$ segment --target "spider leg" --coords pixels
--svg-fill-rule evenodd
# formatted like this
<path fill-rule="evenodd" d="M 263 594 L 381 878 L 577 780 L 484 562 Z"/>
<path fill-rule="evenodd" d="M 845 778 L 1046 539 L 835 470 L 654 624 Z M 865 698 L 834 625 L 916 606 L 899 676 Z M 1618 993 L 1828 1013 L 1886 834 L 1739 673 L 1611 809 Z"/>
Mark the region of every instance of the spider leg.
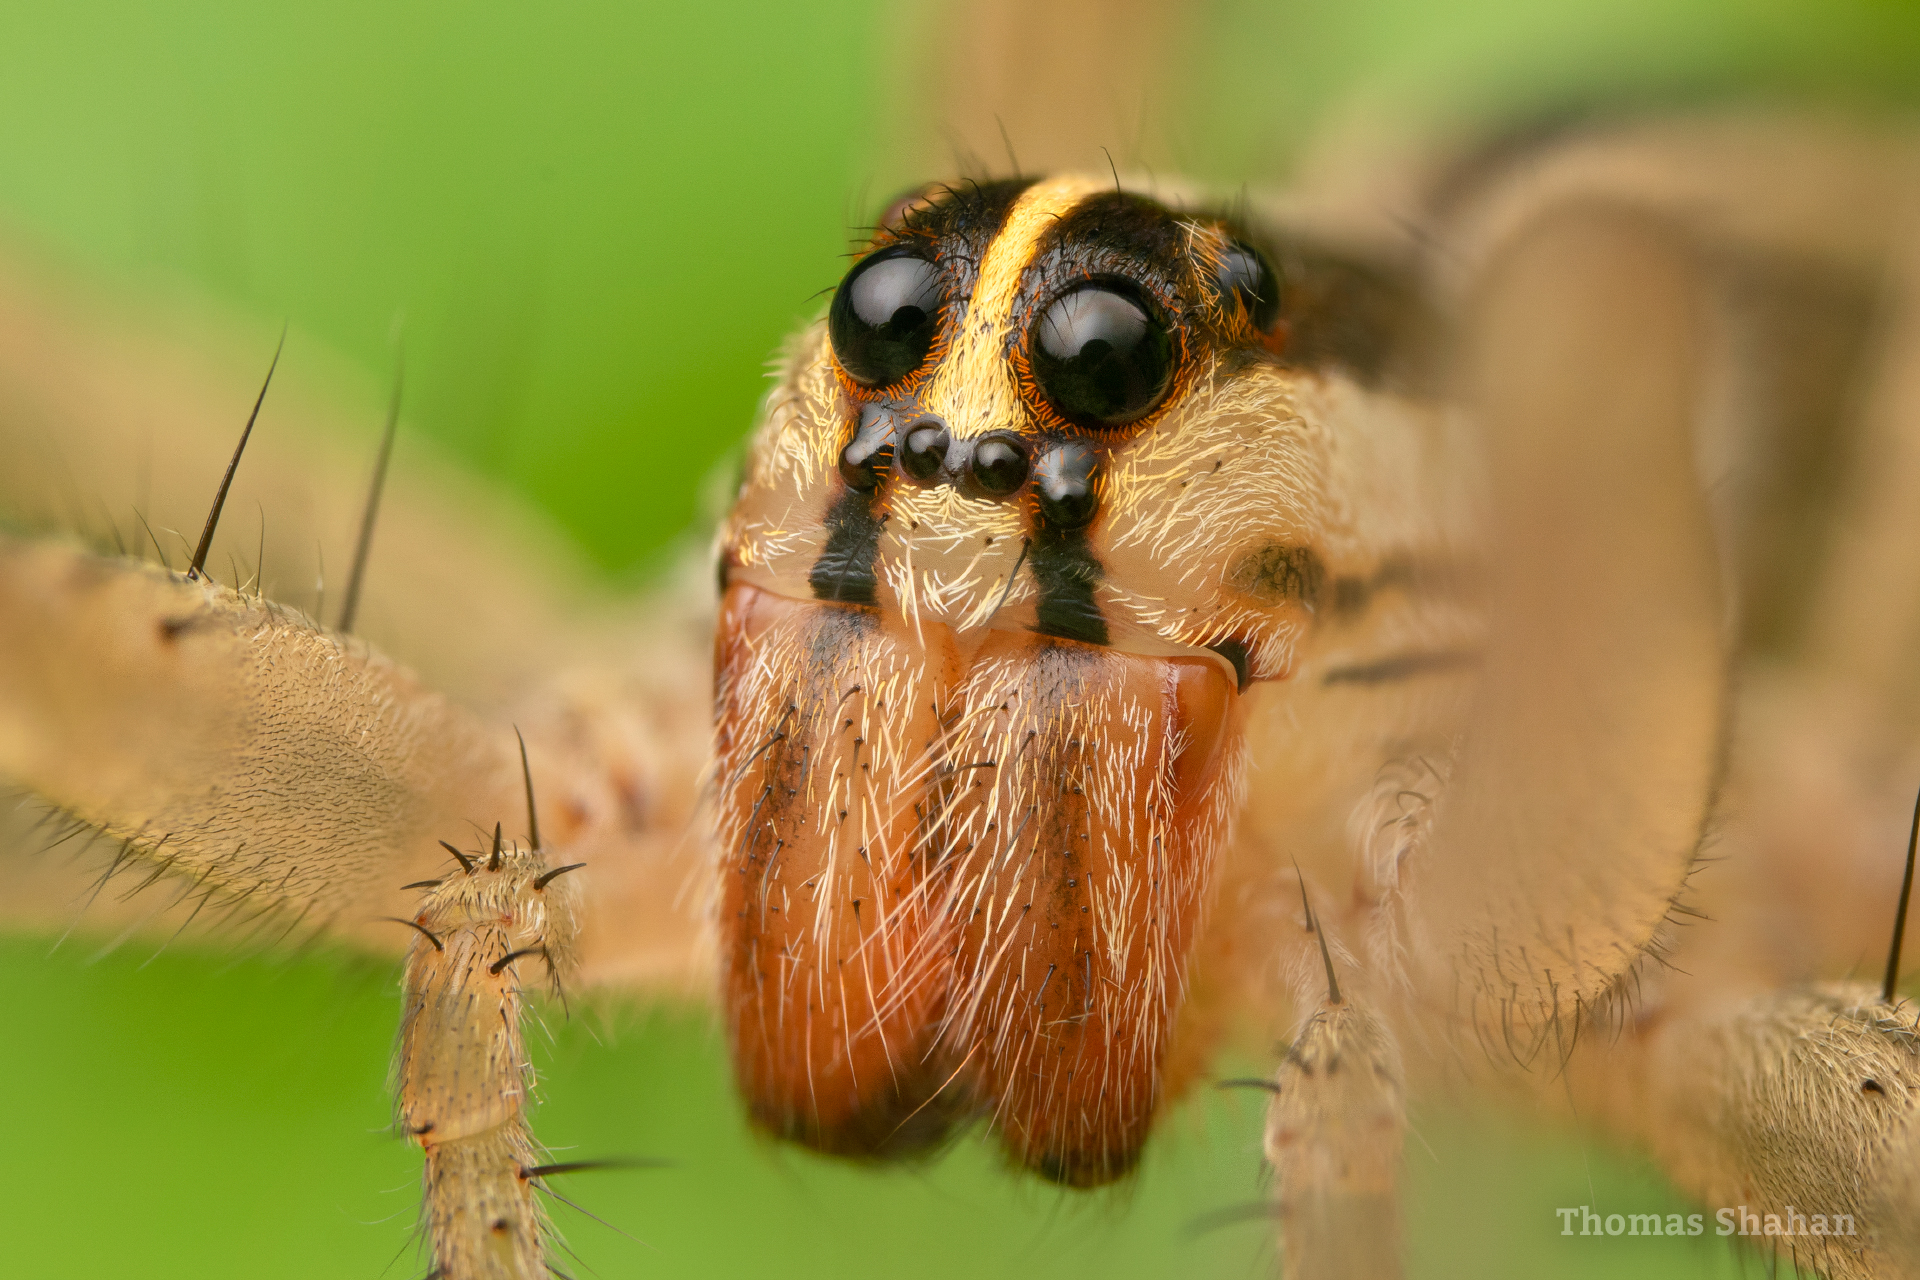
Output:
<path fill-rule="evenodd" d="M 85 911 L 87 927 L 141 925 L 161 880 L 176 882 L 183 929 L 241 918 L 268 935 L 323 933 L 377 954 L 407 947 L 406 1009 L 394 1079 L 401 1122 L 426 1155 L 427 1223 L 441 1277 L 544 1275 L 540 1159 L 522 1113 L 531 1081 L 522 1029 L 532 965 L 578 981 L 704 991 L 711 962 L 696 944 L 702 895 L 685 891 L 706 849 L 695 825 L 708 719 L 709 593 L 686 576 L 631 618 L 585 606 L 558 555 L 552 580 L 523 569 L 543 548 L 498 495 L 419 492 L 421 468 L 402 465 L 391 486 L 362 620 L 375 641 L 341 635 L 249 582 L 245 591 L 132 557 L 98 555 L 67 542 L 0 535 L 0 774 L 52 810 L 23 851 L 91 831 L 118 849 L 106 876 L 137 872 Z M 158 530 L 197 527 L 217 476 L 218 434 L 199 429 L 216 397 L 175 368 L 193 363 L 177 351 L 153 358 L 31 316 L 0 275 L 1 511 L 30 528 L 80 524 L 44 507 L 63 482 L 83 492 L 111 492 L 150 411 L 157 438 L 181 428 L 137 500 L 157 511 Z M 315 491 L 362 492 L 366 459 L 344 464 L 312 440 L 282 436 L 269 399 L 218 531 L 258 573 L 257 529 L 234 517 L 259 502 L 268 542 L 299 551 L 265 570 L 266 583 L 306 578 Z M 11 863 L 0 919 L 47 921 L 75 888 L 45 856 Z M 459 861 L 440 846 L 506 814 L 510 831 L 536 786 L 543 804 L 525 834 L 553 848 Z M 426 679 L 382 654 L 376 643 L 408 640 Z M 382 593 L 382 580 L 408 583 L 406 596 Z M 335 546 L 326 559 L 343 569 L 351 557 Z"/>
<path fill-rule="evenodd" d="M 1324 931 L 1308 906 L 1306 924 L 1316 936 L 1327 979 L 1326 995 L 1299 1026 L 1275 1073 L 1263 1144 L 1275 1177 L 1275 1205 L 1287 1275 L 1298 1280 L 1390 1280 L 1402 1274 L 1402 1235 L 1398 1188 L 1406 1126 L 1405 1075 L 1396 1037 L 1370 1007 L 1340 989 Z"/>
<path fill-rule="evenodd" d="M 1600 1118 L 1645 1142 L 1672 1179 L 1704 1204 L 1721 1234 L 1736 1233 L 1753 1249 L 1775 1252 L 1834 1280 L 1890 1280 L 1913 1275 L 1920 1258 L 1920 1041 L 1911 1004 L 1883 1002 L 1876 986 L 1860 983 L 1800 985 L 1742 998 L 1705 998 L 1679 1005 L 1600 1051 L 1582 1054 L 1568 1073 L 1572 1091 L 1589 1118 Z"/>
<path fill-rule="evenodd" d="M 1751 740 L 1734 778 L 1739 815 L 1733 830 L 1744 872 L 1707 907 L 1715 916 L 1791 920 L 1790 929 L 1746 929 L 1715 943 L 1743 948 L 1738 966 L 1790 984 L 1817 973 L 1865 972 L 1879 962 L 1881 932 L 1898 889 L 1900 865 L 1892 853 L 1906 834 L 1920 754 L 1920 672 L 1912 658 L 1920 639 L 1920 443 L 1920 226 L 1909 221 L 1880 285 L 1874 346 L 1861 354 L 1856 433 L 1829 443 L 1843 461 L 1818 579 L 1810 591 L 1799 663 L 1753 685 L 1742 712 Z M 1912 971 L 1915 951 L 1906 949 L 1905 969 Z"/>
<path fill-rule="evenodd" d="M 198 313 L 148 314 L 74 302 L 79 292 L 0 257 L 0 520 L 11 532 L 59 533 L 184 569 L 261 384 L 273 332 L 237 336 Z M 354 632 L 402 659 L 432 687 L 472 705 L 502 709 L 562 656 L 580 652 L 579 631 L 606 609 L 575 549 L 525 507 L 452 465 L 402 416 L 379 512 L 379 531 Z M 235 563 L 247 589 L 331 626 L 338 621 L 383 421 L 390 411 L 385 378 L 376 397 L 314 378 L 330 358 L 296 329 L 287 345 L 232 486 L 206 565 L 220 577 Z M 508 617 L 513 627 L 473 625 L 478 619 Z"/>
<path fill-rule="evenodd" d="M 1570 1084 L 1583 1109 L 1647 1143 L 1673 1178 L 1755 1245 L 1840 1280 L 1882 1280 L 1920 1272 L 1920 1032 L 1912 1005 L 1867 982 L 1809 982 L 1823 971 L 1878 975 L 1893 927 L 1912 796 L 1917 710 L 1911 655 L 1920 602 L 1919 518 L 1910 499 L 1920 479 L 1920 392 L 1914 376 L 1920 336 L 1913 313 L 1920 263 L 1910 223 L 1892 264 L 1870 383 L 1795 664 L 1752 681 L 1741 708 L 1747 727 L 1722 847 L 1728 864 L 1702 886 L 1701 904 L 1716 923 L 1690 932 L 1684 972 L 1667 979 L 1657 1011 L 1629 1025 L 1617 1042 L 1577 1063 Z"/>
<path fill-rule="evenodd" d="M 1588 974 L 1639 974 L 1635 959 L 1679 937 L 1687 951 L 1608 1035 L 1584 1038 L 1556 1083 L 1581 1115 L 1645 1142 L 1679 1185 L 1756 1246 L 1846 1280 L 1914 1274 L 1920 1049 L 1911 1010 L 1864 983 L 1807 984 L 1809 975 L 1850 964 L 1877 973 L 1899 870 L 1888 841 L 1873 895 L 1854 871 L 1868 787 L 1837 776 L 1885 774 L 1913 742 L 1911 642 L 1915 606 L 1913 333 L 1898 294 L 1856 453 L 1846 455 L 1845 405 L 1820 422 L 1819 448 L 1850 458 L 1831 539 L 1766 497 L 1763 423 L 1735 419 L 1733 480 L 1754 485 L 1764 499 L 1720 522 L 1727 585 L 1717 584 L 1702 494 L 1700 437 L 1690 423 L 1713 348 L 1702 340 L 1703 311 L 1746 252 L 1788 250 L 1827 274 L 1877 273 L 1896 231 L 1885 214 L 1900 202 L 1860 199 L 1843 155 L 1788 151 L 1795 162 L 1730 178 L 1731 147 L 1716 153 L 1713 200 L 1669 182 L 1665 198 L 1568 201 L 1535 216 L 1495 259 L 1476 310 L 1476 383 L 1493 461 L 1495 540 L 1502 564 L 1489 675 L 1507 687 L 1481 700 L 1413 888 L 1428 936 L 1463 970 L 1473 1021 L 1517 1028 L 1503 1043 L 1529 1057 L 1564 1007 L 1593 1008 Z M 1742 674 L 1741 731 L 1716 851 L 1726 862 L 1689 897 L 1684 930 L 1660 928 L 1660 892 L 1675 892 L 1719 783 L 1711 770 L 1726 693 L 1713 634 L 1721 593 L 1738 599 L 1723 628 L 1769 660 Z M 1791 226 L 1761 227 L 1783 173 L 1817 196 Z M 1505 812 L 1467 797 L 1504 740 Z M 1858 172 L 1889 183 L 1910 182 L 1911 156 L 1886 152 Z M 1756 642 L 1767 606 L 1784 600 L 1812 616 Z M 1802 600 L 1781 549 L 1798 552 L 1821 572 Z M 1489 883 L 1439 891 L 1449 855 Z M 1823 358 L 1817 349 L 1742 354 L 1812 367 Z M 1551 653 L 1564 687 L 1528 671 L 1528 652 Z M 1584 487 L 1618 502 L 1613 518 L 1594 519 Z M 1555 838 L 1539 807 L 1558 803 L 1570 832 Z M 1732 230 L 1743 249 L 1695 250 Z M 1773 410 L 1766 379 L 1748 414 Z M 1677 768 L 1675 750 L 1690 740 L 1695 767 Z"/>
<path fill-rule="evenodd" d="M 1467 727 L 1409 901 L 1430 1000 L 1521 1061 L 1569 1038 L 1567 1022 L 1601 1002 L 1654 941 L 1687 877 L 1718 780 L 1726 715 L 1724 616 L 1712 530 L 1691 454 L 1707 344 L 1699 264 L 1686 243 L 1656 218 L 1602 205 L 1552 210 L 1505 246 L 1469 307 L 1466 393 L 1484 433 L 1490 468 L 1489 637 Z"/>
<path fill-rule="evenodd" d="M 405 1006 L 394 1079 L 399 1124 L 425 1153 L 425 1218 L 436 1274 L 455 1280 L 530 1280 L 543 1274 L 551 1227 L 537 1198 L 542 1160 L 524 1114 L 534 1072 L 525 1045 L 524 975 L 544 967 L 555 990 L 574 965 L 578 881 L 553 877 L 544 853 L 515 848 L 450 875 L 421 896 L 404 978 Z"/>
<path fill-rule="evenodd" d="M 196 882 L 217 900 L 248 900 L 354 936 L 373 937 L 397 884 L 428 874 L 442 861 L 434 837 L 463 830 L 472 815 L 505 811 L 514 797 L 517 769 L 509 744 L 475 717 L 425 689 L 413 675 L 365 646 L 324 632 L 296 613 L 203 580 L 196 583 L 157 567 L 99 558 L 58 544 L 3 542 L 0 553 L 0 773 L 124 846 L 131 859 Z"/>
<path fill-rule="evenodd" d="M 704 566 L 686 568 L 639 608 L 617 606 L 591 584 L 575 553 L 513 501 L 445 465 L 402 421 L 354 638 L 327 634 L 343 593 L 314 594 L 317 573 L 347 574 L 383 405 L 349 415 L 311 385 L 312 344 L 292 334 L 237 475 L 207 564 L 240 563 L 242 591 L 165 573 L 145 527 L 181 568 L 192 549 L 168 530 L 198 531 L 261 382 L 256 341 L 239 361 L 233 336 L 187 316 L 125 318 L 79 305 L 30 273 L 0 261 L 0 520 L 21 539 L 0 538 L 0 777 L 50 802 L 58 825 L 37 831 L 34 812 L 0 822 L 0 920 L 57 931 L 71 922 L 111 935 L 157 912 L 153 895 L 90 888 L 93 858 L 32 857 L 53 838 L 93 829 L 113 838 L 116 872 L 161 865 L 201 883 L 193 929 L 218 924 L 222 903 L 246 895 L 247 914 L 272 901 L 307 931 L 327 924 L 372 951 L 396 952 L 395 886 L 445 869 L 437 842 L 514 808 L 519 778 L 510 725 L 526 729 L 539 787 L 554 808 L 554 843 L 595 863 L 581 979 L 704 991 L 709 963 L 694 943 L 703 896 L 687 889 L 704 850 L 697 817 L 704 754 L 684 747 L 707 736 L 712 604 Z M 96 557 L 37 537 L 54 531 L 121 554 Z M 232 767 L 255 770 L 251 783 L 227 785 Z"/>

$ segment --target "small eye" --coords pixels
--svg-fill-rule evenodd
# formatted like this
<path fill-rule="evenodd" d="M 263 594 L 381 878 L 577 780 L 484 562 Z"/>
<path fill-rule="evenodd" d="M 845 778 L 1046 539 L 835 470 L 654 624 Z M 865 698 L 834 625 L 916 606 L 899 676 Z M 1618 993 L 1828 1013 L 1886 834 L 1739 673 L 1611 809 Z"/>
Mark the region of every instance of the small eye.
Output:
<path fill-rule="evenodd" d="M 1278 278 L 1265 256 L 1251 246 L 1237 241 L 1229 244 L 1222 256 L 1216 283 L 1223 299 L 1237 297 L 1257 331 L 1264 333 L 1272 329 L 1279 317 L 1280 289 Z"/>
<path fill-rule="evenodd" d="M 1092 449 L 1079 442 L 1069 441 L 1043 455 L 1035 470 L 1035 494 L 1040 512 L 1050 526 L 1062 530 L 1077 529 L 1089 523 L 1096 511 L 1098 503 L 1092 482 L 1098 459 Z"/>
<path fill-rule="evenodd" d="M 875 491 L 883 484 L 886 473 L 892 468 L 895 451 L 895 421 L 890 413 L 876 405 L 867 405 L 861 410 L 859 424 L 853 438 L 841 451 L 838 468 L 843 479 L 850 488 L 865 492 Z"/>
<path fill-rule="evenodd" d="M 1140 418 L 1156 406 L 1170 385 L 1175 353 L 1172 334 L 1140 292 L 1125 281 L 1103 280 L 1087 283 L 1058 298 L 1047 307 L 1033 331 L 1029 360 L 1040 387 L 1056 410 L 1069 421 L 1086 426 L 1120 426 Z"/>
<path fill-rule="evenodd" d="M 995 497 L 1004 497 L 1013 493 L 1027 481 L 1030 465 L 1023 442 L 1013 433 L 997 432 L 980 439 L 974 447 L 971 466 L 975 481 L 985 493 Z"/>
<path fill-rule="evenodd" d="M 923 484 L 932 482 L 940 472 L 951 444 L 951 436 L 945 425 L 938 418 L 927 418 L 908 428 L 904 441 L 905 448 L 901 456 L 901 468 L 914 480 Z"/>
<path fill-rule="evenodd" d="M 922 366 L 937 334 L 943 297 L 938 267 L 906 246 L 896 246 L 869 256 L 853 268 L 837 290 L 829 314 L 829 332 L 834 352 L 846 373 L 862 386 L 881 387 L 900 382 Z"/>

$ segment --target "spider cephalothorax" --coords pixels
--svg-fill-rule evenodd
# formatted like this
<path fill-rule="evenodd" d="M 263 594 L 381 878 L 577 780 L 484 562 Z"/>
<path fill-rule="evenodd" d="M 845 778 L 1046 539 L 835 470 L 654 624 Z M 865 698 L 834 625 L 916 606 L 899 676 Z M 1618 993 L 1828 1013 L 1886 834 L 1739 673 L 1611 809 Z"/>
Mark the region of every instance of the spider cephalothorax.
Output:
<path fill-rule="evenodd" d="M 723 846 L 723 953 L 737 1072 L 754 1114 L 769 1130 L 835 1151 L 885 1154 L 935 1142 L 959 1113 L 989 1110 L 1016 1159 L 1059 1181 L 1101 1183 L 1131 1167 L 1163 1091 L 1162 1068 L 1214 862 L 1242 781 L 1239 698 L 1251 682 L 1284 679 L 1339 549 L 1325 498 L 1326 440 L 1281 356 L 1289 331 L 1270 259 L 1217 218 L 1189 217 L 1087 178 L 942 189 L 900 204 L 840 286 L 826 322 L 803 335 L 773 396 L 721 544 L 726 585 L 718 645 Z"/>

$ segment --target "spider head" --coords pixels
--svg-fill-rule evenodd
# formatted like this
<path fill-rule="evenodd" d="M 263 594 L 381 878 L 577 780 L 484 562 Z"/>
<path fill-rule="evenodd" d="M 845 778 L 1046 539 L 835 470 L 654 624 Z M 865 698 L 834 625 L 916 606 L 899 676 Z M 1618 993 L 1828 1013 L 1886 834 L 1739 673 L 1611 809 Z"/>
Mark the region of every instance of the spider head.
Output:
<path fill-rule="evenodd" d="M 1241 702 L 1253 685 L 1286 679 L 1323 587 L 1326 543 L 1339 535 L 1326 477 L 1337 462 L 1319 425 L 1326 388 L 1287 364 L 1293 329 L 1274 262 L 1228 219 L 1188 215 L 1096 180 L 1074 177 L 933 189 L 897 202 L 839 286 L 825 319 L 798 336 L 767 406 L 720 549 L 724 594 L 717 646 L 721 956 L 736 1072 L 752 1116 L 771 1132 L 845 1155 L 891 1156 L 926 1147 L 970 1113 L 990 1116 L 1015 1160 L 1057 1181 L 1090 1186 L 1127 1172 L 1171 1083 L 1163 1078 L 1215 860 L 1239 796 Z"/>
<path fill-rule="evenodd" d="M 722 548 L 724 575 L 788 597 L 894 609 L 965 632 L 1015 630 L 1140 653 L 1177 654 L 1216 662 L 1237 687 L 1288 675 L 1294 644 L 1323 587 L 1325 448 L 1286 368 L 1291 324 L 1273 260 L 1227 218 L 1186 215 L 1098 180 L 1071 178 L 935 188 L 897 201 L 837 289 L 825 321 L 800 335 L 759 437 Z"/>

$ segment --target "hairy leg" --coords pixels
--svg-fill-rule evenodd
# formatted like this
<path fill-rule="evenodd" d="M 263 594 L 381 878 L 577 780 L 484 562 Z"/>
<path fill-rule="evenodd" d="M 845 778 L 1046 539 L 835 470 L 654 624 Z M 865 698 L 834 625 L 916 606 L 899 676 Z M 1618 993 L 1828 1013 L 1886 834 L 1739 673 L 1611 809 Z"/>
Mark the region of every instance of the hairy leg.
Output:
<path fill-rule="evenodd" d="M 1901 851 L 1919 759 L 1909 642 L 1920 586 L 1912 558 L 1916 519 L 1909 501 L 1920 412 L 1913 386 L 1915 259 L 1910 239 L 1894 253 L 1857 436 L 1828 442 L 1846 461 L 1801 648 L 1754 673 L 1743 701 L 1743 732 L 1718 850 L 1726 862 L 1702 881 L 1700 903 L 1716 922 L 1693 931 L 1680 971 L 1663 976 L 1614 1044 L 1575 1060 L 1569 1083 L 1583 1111 L 1645 1141 L 1679 1183 L 1712 1207 L 1727 1206 L 1758 1248 L 1843 1280 L 1908 1276 L 1920 1264 L 1920 1046 L 1912 1005 L 1898 996 L 1899 978 L 1912 967 L 1886 955 L 1898 910 Z"/>
<path fill-rule="evenodd" d="M 1607 995 L 1656 939 L 1691 866 L 1717 779 L 1725 715 L 1723 614 L 1711 528 L 1691 457 L 1705 350 L 1698 267 L 1682 242 L 1643 216 L 1592 207 L 1550 214 L 1502 251 L 1473 307 L 1467 370 L 1491 462 L 1490 641 L 1475 703 L 1410 901 L 1427 955 L 1421 980 L 1434 1007 L 1453 1010 L 1482 1040 L 1526 1061 Z"/>
<path fill-rule="evenodd" d="M 79 830 L 106 844 L 112 904 L 82 912 L 82 928 L 116 927 L 174 906 L 165 923 L 299 940 L 324 932 L 370 951 L 395 953 L 412 938 L 397 1088 L 403 1125 L 427 1151 L 427 1223 L 442 1276 L 541 1274 L 542 1229 L 532 1192 L 544 1175 L 520 1111 L 530 1082 L 519 969 L 535 962 L 587 982 L 704 993 L 709 965 L 698 939 L 704 897 L 690 886 L 707 850 L 696 815 L 705 759 L 709 606 L 698 580 L 682 574 L 635 619 L 581 605 L 589 595 L 520 570 L 522 548 L 502 544 L 491 504 L 424 495 L 412 479 L 391 486 L 381 528 L 393 592 L 366 614 L 399 638 L 426 636 L 425 664 L 469 699 L 458 703 L 360 637 L 340 634 L 260 592 L 257 546 L 237 547 L 245 591 L 137 558 L 0 534 L 0 773 L 50 817 L 6 856 L 25 860 L 2 906 L 13 925 L 62 921 L 85 889 L 39 847 Z M 184 430 L 176 454 L 205 457 L 207 495 L 221 469 L 205 394 L 141 380 L 156 370 L 108 340 L 87 361 L 59 346 L 61 319 L 27 323 L 29 304 L 7 294 L 12 327 L 0 326 L 1 434 L 20 461 L 4 482 L 7 514 L 29 527 L 61 523 L 57 492 L 115 474 L 142 407 Z M 302 540 L 314 488 L 365 472 L 287 438 L 243 463 L 236 494 L 260 501 L 269 529 Z M 529 788 L 541 795 L 554 854 L 511 852 L 466 874 L 439 842 L 466 844 L 501 821 L 517 836 Z M 151 486 L 145 501 L 185 508 L 190 484 Z M 62 456 L 28 446 L 52 428 Z M 589 863 L 558 883 L 542 878 L 562 864 Z M 196 529 L 205 509 L 172 516 L 173 525 Z M 499 551 L 493 582 L 459 551 L 482 562 Z M 516 721 L 526 731 L 529 777 L 513 736 Z M 149 546 L 163 558 L 172 547 L 161 524 Z"/>

